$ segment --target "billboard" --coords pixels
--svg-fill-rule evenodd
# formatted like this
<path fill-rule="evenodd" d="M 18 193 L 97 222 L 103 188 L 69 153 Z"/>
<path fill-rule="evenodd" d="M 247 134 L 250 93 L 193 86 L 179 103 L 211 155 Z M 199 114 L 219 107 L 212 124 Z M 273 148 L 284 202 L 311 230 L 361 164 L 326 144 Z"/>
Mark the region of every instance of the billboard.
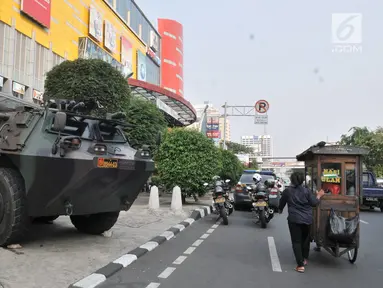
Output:
<path fill-rule="evenodd" d="M 207 137 L 210 138 L 220 138 L 220 131 L 207 131 L 206 134 Z"/>
<path fill-rule="evenodd" d="M 207 130 L 219 130 L 219 124 L 213 124 L 207 123 L 206 126 Z"/>
<path fill-rule="evenodd" d="M 146 55 L 139 51 L 137 51 L 137 79 L 142 81 L 146 81 Z"/>
<path fill-rule="evenodd" d="M 133 72 L 133 47 L 132 43 L 129 40 L 122 36 L 121 39 L 121 62 L 124 68 L 123 69 L 123 74 L 125 77 L 129 75 L 129 74 Z"/>
<path fill-rule="evenodd" d="M 46 28 L 50 29 L 51 11 L 51 0 L 22 0 L 21 3 L 21 11 L 27 15 Z"/>
<path fill-rule="evenodd" d="M 103 38 L 103 34 L 102 19 L 101 13 L 98 11 L 97 11 L 95 7 L 91 5 L 90 7 L 89 26 L 89 34 L 95 38 L 98 42 L 102 42 Z"/>
<path fill-rule="evenodd" d="M 212 116 L 208 116 L 207 119 L 207 124 L 219 124 L 219 117 L 217 116 L 212 117 L 214 116 Z"/>
<path fill-rule="evenodd" d="M 116 52 L 116 48 L 117 43 L 116 38 L 116 31 L 113 25 L 107 20 L 105 20 L 105 24 L 104 46 L 110 51 L 114 53 Z"/>

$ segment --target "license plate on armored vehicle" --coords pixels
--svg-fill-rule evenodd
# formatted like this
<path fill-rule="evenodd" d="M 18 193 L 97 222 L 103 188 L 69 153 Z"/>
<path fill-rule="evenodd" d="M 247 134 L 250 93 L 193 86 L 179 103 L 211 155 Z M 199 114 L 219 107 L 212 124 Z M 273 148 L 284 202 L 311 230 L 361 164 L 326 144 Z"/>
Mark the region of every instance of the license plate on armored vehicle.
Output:
<path fill-rule="evenodd" d="M 97 167 L 102 168 L 118 168 L 118 159 L 102 158 L 98 158 L 97 163 Z"/>
<path fill-rule="evenodd" d="M 225 202 L 225 198 L 216 198 L 215 201 L 215 203 L 224 203 Z"/>
<path fill-rule="evenodd" d="M 255 205 L 255 207 L 263 207 L 267 206 L 267 203 L 265 202 L 256 202 Z"/>
<path fill-rule="evenodd" d="M 366 201 L 373 201 L 377 202 L 378 200 L 378 198 L 368 197 L 366 197 Z"/>

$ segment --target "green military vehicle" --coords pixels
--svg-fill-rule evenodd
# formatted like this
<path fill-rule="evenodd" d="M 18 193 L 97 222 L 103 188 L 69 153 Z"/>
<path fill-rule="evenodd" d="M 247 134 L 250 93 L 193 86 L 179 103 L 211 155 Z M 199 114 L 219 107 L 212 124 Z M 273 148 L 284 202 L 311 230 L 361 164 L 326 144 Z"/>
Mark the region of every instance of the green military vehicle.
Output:
<path fill-rule="evenodd" d="M 79 231 L 91 234 L 100 234 L 112 228 L 117 221 L 120 211 L 129 210 L 142 188 L 154 170 L 154 163 L 151 157 L 148 146 L 144 145 L 136 150 L 129 143 L 122 130 L 125 123 L 122 112 L 102 118 L 89 116 L 89 103 L 60 100 L 50 100 L 44 107 L 0 93 L 0 246 L 16 243 L 23 240 L 31 221 L 35 219 L 54 220 L 61 215 L 70 216 L 71 222 Z"/>

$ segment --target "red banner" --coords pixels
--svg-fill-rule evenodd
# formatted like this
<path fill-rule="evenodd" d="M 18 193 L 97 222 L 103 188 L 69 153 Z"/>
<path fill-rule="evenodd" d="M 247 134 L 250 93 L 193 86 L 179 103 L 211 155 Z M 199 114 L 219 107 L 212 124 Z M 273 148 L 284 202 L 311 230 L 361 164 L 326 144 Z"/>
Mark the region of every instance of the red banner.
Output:
<path fill-rule="evenodd" d="M 49 29 L 50 28 L 51 10 L 51 0 L 22 0 L 21 3 L 21 11 L 29 16 L 39 23 L 43 26 Z"/>
<path fill-rule="evenodd" d="M 206 134 L 208 138 L 220 138 L 220 131 L 207 131 Z"/>

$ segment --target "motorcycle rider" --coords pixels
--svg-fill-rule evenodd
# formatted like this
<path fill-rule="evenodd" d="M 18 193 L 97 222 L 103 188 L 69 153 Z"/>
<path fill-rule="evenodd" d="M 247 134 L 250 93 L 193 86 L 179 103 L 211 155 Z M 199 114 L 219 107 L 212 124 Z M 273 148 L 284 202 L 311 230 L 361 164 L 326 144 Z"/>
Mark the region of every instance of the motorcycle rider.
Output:
<path fill-rule="evenodd" d="M 253 177 L 252 177 L 255 184 L 256 185 L 258 185 L 262 180 L 262 176 L 258 173 L 253 174 Z"/>

